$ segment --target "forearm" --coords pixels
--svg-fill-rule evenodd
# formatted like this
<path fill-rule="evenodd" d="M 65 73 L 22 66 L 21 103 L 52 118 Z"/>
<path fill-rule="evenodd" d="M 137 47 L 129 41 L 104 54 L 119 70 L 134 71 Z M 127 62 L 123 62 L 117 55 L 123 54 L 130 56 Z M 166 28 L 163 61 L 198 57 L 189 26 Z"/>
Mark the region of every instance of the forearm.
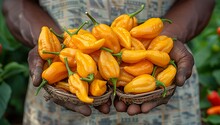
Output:
<path fill-rule="evenodd" d="M 47 26 L 53 28 L 56 32 L 60 32 L 59 26 L 53 20 L 37 3 L 38 2 L 34 2 L 34 0 L 5 0 L 3 4 L 3 13 L 5 17 L 6 23 L 10 31 L 16 39 L 17 39 L 22 43 L 27 46 L 32 48 L 37 44 L 39 33 L 40 35 L 41 27 L 43 26 Z"/>
<path fill-rule="evenodd" d="M 208 23 L 212 13 L 212 11 L 214 7 L 215 1 L 213 0 L 179 0 L 168 12 L 164 17 L 165 18 L 170 19 L 174 22 L 171 24 L 167 24 L 166 22 L 164 30 L 162 34 L 170 35 L 171 37 L 175 37 L 181 41 L 181 42 L 185 43 L 187 42 L 200 33 Z"/>

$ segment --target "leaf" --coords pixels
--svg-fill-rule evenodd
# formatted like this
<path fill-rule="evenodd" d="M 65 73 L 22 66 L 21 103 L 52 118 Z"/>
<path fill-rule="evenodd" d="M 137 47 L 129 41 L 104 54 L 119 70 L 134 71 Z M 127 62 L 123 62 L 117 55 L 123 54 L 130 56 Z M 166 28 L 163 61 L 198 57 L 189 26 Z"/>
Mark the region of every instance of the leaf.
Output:
<path fill-rule="evenodd" d="M 7 107 L 9 100 L 11 96 L 11 91 L 12 93 L 10 86 L 4 82 L 1 84 L 0 85 L 0 108 L 1 106 L 0 111 L 0 117 L 1 119 Z"/>
<path fill-rule="evenodd" d="M 214 124 L 218 125 L 216 124 L 220 124 L 220 115 L 210 115 L 204 120 L 210 123 Z"/>
<path fill-rule="evenodd" d="M 4 71 L 0 74 L 0 78 L 4 79 L 3 80 L 13 76 L 14 75 L 21 73 L 22 73 L 22 72 L 27 74 L 28 70 L 28 68 L 27 67 L 17 63 L 18 62 L 12 62 L 8 64 L 4 67 Z"/>
<path fill-rule="evenodd" d="M 219 78 L 220 74 L 220 69 L 216 70 L 214 70 L 213 73 L 213 75 L 217 82 L 219 86 L 220 84 L 220 76 Z"/>
<path fill-rule="evenodd" d="M 211 56 L 210 48 L 211 47 L 207 46 L 206 47 L 202 49 L 196 53 L 194 54 L 196 66 L 199 68 L 201 67 L 206 63 L 207 63 L 208 58 Z"/>

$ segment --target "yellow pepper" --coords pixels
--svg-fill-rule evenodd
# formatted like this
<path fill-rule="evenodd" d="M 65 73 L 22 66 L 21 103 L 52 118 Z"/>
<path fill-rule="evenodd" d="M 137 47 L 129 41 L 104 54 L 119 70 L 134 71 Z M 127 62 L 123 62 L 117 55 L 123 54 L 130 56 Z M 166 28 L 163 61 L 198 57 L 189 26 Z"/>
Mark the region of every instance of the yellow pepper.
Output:
<path fill-rule="evenodd" d="M 75 67 L 76 66 L 76 62 L 75 57 L 77 51 L 81 51 L 80 50 L 71 48 L 65 48 L 63 49 L 59 52 L 51 52 L 43 51 L 43 53 L 45 53 L 59 55 L 60 60 L 64 63 L 65 63 L 65 62 L 64 58 L 67 57 L 68 59 L 68 63 L 70 67 Z"/>
<path fill-rule="evenodd" d="M 153 65 L 150 61 L 146 60 L 142 60 L 142 61 L 129 65 L 124 67 L 124 70 L 129 73 L 133 75 L 134 76 L 138 76 L 144 74 L 151 74 L 153 70 Z"/>
<path fill-rule="evenodd" d="M 77 73 L 82 77 L 84 77 L 80 79 L 88 82 L 90 82 L 94 80 L 94 77 L 97 72 L 97 68 L 96 63 L 92 58 L 90 55 L 82 53 L 83 52 L 78 51 L 76 54 L 75 59 L 76 59 L 77 69 Z"/>
<path fill-rule="evenodd" d="M 55 84 L 55 87 L 58 88 L 62 89 L 68 92 L 70 91 L 68 82 L 59 82 Z"/>
<path fill-rule="evenodd" d="M 89 12 L 86 12 L 86 14 L 92 21 L 94 25 L 94 27 L 92 29 L 92 33 L 99 41 L 99 39 L 103 39 L 104 37 L 105 41 L 105 42 L 103 46 L 108 48 L 112 50 L 113 50 L 114 53 L 118 53 L 120 50 L 121 49 L 119 41 L 117 37 L 117 36 L 112 29 L 112 28 L 105 24 L 99 24 L 92 16 L 87 13 Z"/>
<path fill-rule="evenodd" d="M 147 58 L 144 58 L 150 61 L 154 64 L 161 67 L 164 67 L 168 65 L 170 61 L 170 55 L 169 57 L 168 53 L 156 50 L 146 50 L 146 55 L 145 57 Z"/>
<path fill-rule="evenodd" d="M 119 39 L 119 42 L 121 46 L 127 49 L 131 49 L 131 35 L 130 34 L 125 28 L 121 27 L 114 27 L 112 28 L 115 33 Z"/>
<path fill-rule="evenodd" d="M 149 92 L 154 91 L 157 87 L 161 86 L 164 88 L 163 95 L 162 93 L 163 97 L 166 95 L 166 88 L 163 83 L 156 80 L 155 79 L 154 77 L 148 74 L 144 74 L 136 77 L 124 87 L 124 92 L 128 94 L 129 93 L 133 94 L 137 94 Z"/>
<path fill-rule="evenodd" d="M 124 67 L 120 67 L 120 73 L 117 83 L 117 87 L 122 86 L 124 86 L 131 81 L 134 77 L 134 76 L 126 72 L 123 68 Z"/>
<path fill-rule="evenodd" d="M 84 81 L 81 80 L 79 75 L 78 74 L 71 71 L 68 65 L 67 57 L 66 59 L 65 57 L 66 68 L 68 72 L 68 80 L 69 86 L 74 88 L 74 92 L 76 92 L 72 94 L 76 94 L 76 95 L 79 99 L 80 100 L 83 102 L 88 103 L 93 103 L 94 99 L 88 96 L 88 83 Z"/>
<path fill-rule="evenodd" d="M 111 25 L 112 29 L 114 27 L 122 27 L 126 29 L 128 31 L 129 31 L 134 27 L 138 25 L 137 20 L 137 18 L 135 16 L 139 13 L 144 9 L 144 5 L 141 5 L 141 8 L 135 12 L 130 14 L 123 14 L 119 16 L 115 19 L 113 21 Z"/>
<path fill-rule="evenodd" d="M 38 94 L 40 90 L 44 85 L 48 83 L 49 84 L 53 84 L 62 80 L 68 77 L 68 73 L 64 63 L 60 62 L 53 62 L 47 69 L 43 71 L 42 76 L 42 80 L 43 78 L 42 82 L 38 88 L 35 94 L 36 95 Z"/>
<path fill-rule="evenodd" d="M 143 44 L 146 50 L 147 50 L 152 40 L 153 39 L 149 39 L 139 38 L 138 40 Z"/>
<path fill-rule="evenodd" d="M 143 43 L 137 39 L 133 37 L 131 37 L 131 48 L 135 50 L 146 50 L 146 49 Z"/>
<path fill-rule="evenodd" d="M 171 85 L 175 77 L 177 71 L 175 66 L 174 66 L 170 64 L 171 65 L 167 65 L 169 66 L 157 75 L 156 79 L 162 82 L 163 82 L 166 87 Z"/>
<path fill-rule="evenodd" d="M 148 48 L 150 50 L 158 50 L 164 52 L 169 53 L 173 47 L 173 39 L 164 35 L 159 35 L 161 36 L 158 36 L 152 40 Z"/>
<path fill-rule="evenodd" d="M 45 60 L 52 59 L 57 55 L 49 54 L 44 54 L 43 51 L 58 52 L 61 50 L 61 46 L 60 42 L 56 36 L 51 32 L 47 26 L 43 26 L 41 29 L 41 30 L 38 40 L 38 52 L 41 58 Z"/>
<path fill-rule="evenodd" d="M 150 39 L 154 38 L 160 34 L 164 27 L 163 21 L 169 21 L 167 22 L 171 23 L 171 21 L 167 19 L 153 18 L 151 18 L 147 20 L 143 23 L 131 29 L 130 33 L 132 34 L 130 35 L 136 38 L 145 38 Z"/>
<path fill-rule="evenodd" d="M 98 62 L 98 66 L 99 72 L 104 79 L 111 82 L 113 84 L 114 90 L 114 97 L 116 94 L 116 88 L 117 80 L 120 74 L 120 70 L 119 65 L 115 58 L 112 55 L 112 54 L 104 50 L 101 50 L 100 56 Z"/>
<path fill-rule="evenodd" d="M 106 86 L 107 82 L 107 81 L 96 79 L 90 84 L 90 92 L 92 96 L 100 96 L 102 95 L 106 92 L 107 88 L 107 84 Z"/>

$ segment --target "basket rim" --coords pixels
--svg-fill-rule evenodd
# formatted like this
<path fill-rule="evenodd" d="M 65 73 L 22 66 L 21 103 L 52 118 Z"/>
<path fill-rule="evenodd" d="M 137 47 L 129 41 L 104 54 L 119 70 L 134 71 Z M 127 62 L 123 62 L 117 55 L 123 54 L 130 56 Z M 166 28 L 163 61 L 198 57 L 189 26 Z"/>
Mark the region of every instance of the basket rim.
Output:
<path fill-rule="evenodd" d="M 147 96 L 157 93 L 163 93 L 163 89 L 161 89 L 163 88 L 159 89 L 149 92 L 138 94 L 127 94 L 125 93 L 121 90 L 117 88 L 116 91 L 116 92 L 119 96 L 130 97 L 130 98 L 135 97 L 133 98 L 143 96 Z M 167 91 L 171 90 L 176 88 L 176 85 L 174 84 L 172 85 L 171 85 L 167 87 L 166 88 Z"/>

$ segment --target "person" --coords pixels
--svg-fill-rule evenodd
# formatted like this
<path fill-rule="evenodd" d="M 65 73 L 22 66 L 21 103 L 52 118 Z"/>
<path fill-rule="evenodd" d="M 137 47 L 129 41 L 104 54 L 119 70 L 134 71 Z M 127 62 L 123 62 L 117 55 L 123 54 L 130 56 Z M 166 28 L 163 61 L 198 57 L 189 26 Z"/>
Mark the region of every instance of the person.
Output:
<path fill-rule="evenodd" d="M 93 125 L 98 124 L 112 125 L 121 124 L 155 125 L 159 124 L 168 125 L 181 125 L 197 125 L 201 124 L 199 104 L 199 92 L 198 75 L 194 63 L 194 59 L 189 49 L 187 48 L 186 43 L 191 40 L 201 32 L 208 23 L 212 13 L 215 4 L 215 0 L 128 0 L 119 1 L 115 0 L 49 0 L 5 0 L 3 4 L 3 13 L 5 17 L 7 25 L 13 35 L 22 43 L 28 47 L 32 48 L 29 53 L 28 59 L 31 79 L 27 92 L 23 124 L 26 125 L 37 125 L 50 124 L 54 125 L 59 124 L 63 125 L 69 124 L 73 125 L 74 124 L 80 125 L 89 124 Z M 121 14 L 133 11 L 140 7 L 141 4 L 145 4 L 145 9 L 136 16 L 139 20 L 145 20 L 151 17 L 162 17 L 172 20 L 172 25 L 166 24 L 161 34 L 176 38 L 178 39 L 174 42 L 174 46 L 170 53 L 171 58 L 175 60 L 178 68 L 175 80 L 175 84 L 178 86 L 173 96 L 168 100 L 160 100 L 150 103 L 144 103 L 140 105 L 135 104 L 127 105 L 115 98 L 113 105 L 110 100 L 107 103 L 97 107 L 91 107 L 87 105 L 79 106 L 68 103 L 60 102 L 52 98 L 48 101 L 44 101 L 44 93 L 43 89 L 36 98 L 34 92 L 41 81 L 41 77 L 43 62 L 40 58 L 37 52 L 37 43 L 39 34 L 42 26 L 52 27 L 57 33 L 62 33 L 61 27 L 77 27 L 82 22 L 89 19 L 85 16 L 84 12 L 87 11 L 93 15 L 98 21 L 108 24 L 116 17 Z"/>

